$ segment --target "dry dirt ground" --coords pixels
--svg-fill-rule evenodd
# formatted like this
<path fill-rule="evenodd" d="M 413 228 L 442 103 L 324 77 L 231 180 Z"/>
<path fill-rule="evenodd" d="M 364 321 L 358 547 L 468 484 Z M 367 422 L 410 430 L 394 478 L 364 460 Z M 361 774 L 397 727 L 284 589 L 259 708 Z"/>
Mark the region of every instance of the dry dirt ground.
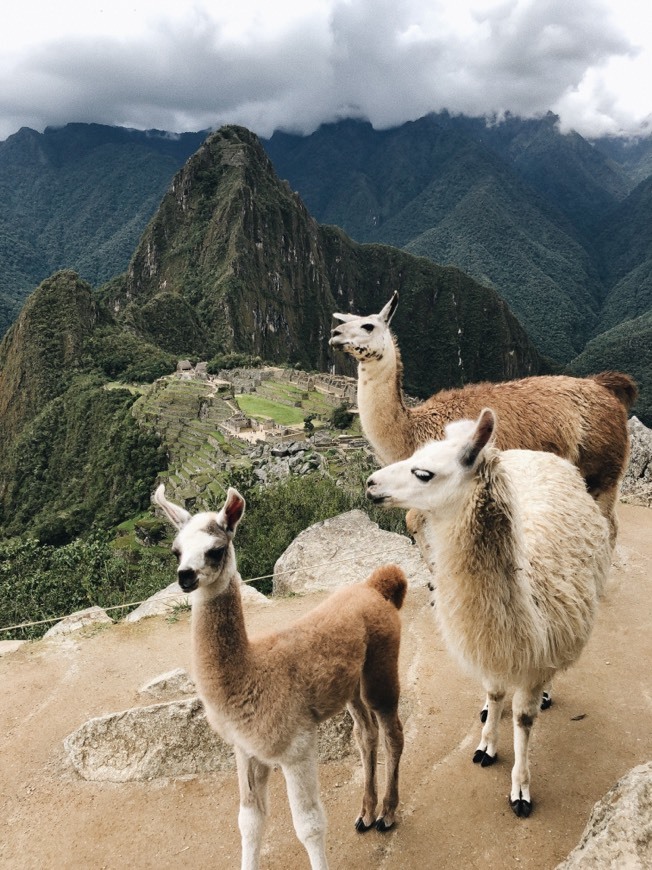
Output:
<path fill-rule="evenodd" d="M 357 834 L 353 826 L 361 797 L 361 774 L 357 756 L 321 766 L 322 794 L 329 820 L 328 853 L 332 870 L 422 868 L 553 868 L 576 845 L 593 804 L 630 768 L 652 758 L 652 570 L 652 511 L 621 504 L 621 531 L 618 558 L 592 639 L 578 666 L 556 680 L 553 707 L 535 725 L 531 758 L 535 811 L 527 821 L 515 818 L 507 804 L 512 753 L 510 719 L 503 720 L 498 764 L 482 770 L 470 762 L 479 734 L 480 688 L 448 658 L 434 624 L 424 589 L 410 592 L 404 611 L 401 662 L 406 746 L 402 765 L 400 818 L 393 832 Z M 5 868 L 230 868 L 239 866 L 236 774 L 210 774 L 192 779 L 115 785 L 81 781 L 66 764 L 61 741 L 87 719 L 140 704 L 137 688 L 161 672 L 189 665 L 188 616 L 174 623 L 155 617 L 134 625 L 122 624 L 72 640 L 31 643 L 0 659 L 0 867 Z M 281 773 L 276 771 L 271 779 L 271 810 L 262 859 L 265 870 L 308 867 L 307 859 L 293 832 Z M 254 632 L 283 624 L 314 605 L 323 596 L 315 595 L 248 607 L 247 622 Z"/>

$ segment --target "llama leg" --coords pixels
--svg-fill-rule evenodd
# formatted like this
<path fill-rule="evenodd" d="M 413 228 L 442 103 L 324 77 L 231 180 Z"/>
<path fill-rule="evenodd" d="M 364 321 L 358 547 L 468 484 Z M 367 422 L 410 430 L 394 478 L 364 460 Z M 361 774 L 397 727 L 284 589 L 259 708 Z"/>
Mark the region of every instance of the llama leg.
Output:
<path fill-rule="evenodd" d="M 486 704 L 487 712 L 481 734 L 481 739 L 473 757 L 473 762 L 484 767 L 492 765 L 497 759 L 498 730 L 505 697 L 505 688 L 500 684 L 490 684 L 487 688 L 487 700 Z"/>
<path fill-rule="evenodd" d="M 551 691 L 552 682 L 550 680 L 543 688 L 540 709 L 544 711 L 550 708 L 553 702 L 552 700 Z M 481 711 L 480 716 L 481 721 L 485 723 L 487 719 L 489 704 L 489 699 L 487 695 L 485 703 Z"/>
<path fill-rule="evenodd" d="M 311 870 L 328 870 L 325 848 L 326 818 L 320 799 L 317 767 L 316 738 L 313 734 L 310 739 L 312 745 L 306 747 L 306 754 L 297 760 L 282 765 L 295 830 L 298 838 L 306 850 L 310 861 Z"/>
<path fill-rule="evenodd" d="M 510 804 L 515 814 L 520 817 L 528 817 L 532 811 L 532 802 L 530 794 L 530 775 L 528 753 L 531 729 L 537 716 L 542 695 L 542 686 L 541 684 L 529 689 L 519 689 L 515 692 L 512 704 L 513 712 L 514 738 L 514 751 L 515 761 L 512 771 L 512 784 L 510 796 Z"/>
<path fill-rule="evenodd" d="M 602 513 L 609 525 L 609 542 L 613 552 L 616 544 L 618 530 L 617 503 L 618 503 L 620 488 L 620 483 L 618 480 L 616 483 L 609 486 L 596 492 L 590 490 Z"/>
<path fill-rule="evenodd" d="M 368 655 L 361 679 L 361 692 L 363 700 L 374 713 L 382 726 L 385 751 L 386 774 L 385 789 L 381 814 L 376 821 L 376 828 L 380 831 L 388 830 L 394 823 L 396 810 L 398 803 L 398 770 L 404 743 L 403 730 L 398 714 L 398 707 L 400 687 L 398 671 L 398 645 L 390 655 L 387 648 L 368 649 Z"/>
<path fill-rule="evenodd" d="M 240 795 L 239 828 L 241 833 L 242 853 L 241 870 L 258 870 L 263 833 L 267 812 L 267 787 L 270 768 L 254 757 L 248 756 L 240 748 L 235 747 Z"/>
<path fill-rule="evenodd" d="M 374 824 L 376 816 L 377 798 L 376 772 L 377 762 L 378 728 L 376 717 L 362 700 L 358 690 L 347 706 L 354 723 L 354 734 L 359 750 L 364 772 L 364 791 L 362 808 L 354 826 L 359 833 L 367 830 Z"/>
<path fill-rule="evenodd" d="M 381 723 L 384 738 L 386 771 L 385 790 L 381 813 L 376 822 L 376 829 L 382 832 L 389 830 L 395 822 L 395 815 L 399 800 L 399 766 L 404 744 L 403 728 L 397 710 L 395 709 L 388 713 L 377 711 L 377 715 Z"/>

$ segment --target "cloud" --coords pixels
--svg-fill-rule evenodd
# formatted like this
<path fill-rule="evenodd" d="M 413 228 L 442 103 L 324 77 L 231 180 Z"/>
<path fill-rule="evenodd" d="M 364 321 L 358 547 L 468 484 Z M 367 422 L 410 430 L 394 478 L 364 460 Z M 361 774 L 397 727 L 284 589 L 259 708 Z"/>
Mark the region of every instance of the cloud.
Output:
<path fill-rule="evenodd" d="M 241 19 L 216 18 L 198 3 L 187 14 L 169 13 L 130 34 L 62 34 L 6 52 L 0 62 L 0 138 L 25 125 L 38 128 L 79 120 L 174 131 L 204 129 L 228 122 L 240 123 L 267 137 L 277 128 L 309 133 L 321 123 L 348 116 L 365 117 L 378 127 L 392 126 L 445 108 L 454 113 L 499 116 L 507 111 L 524 116 L 540 115 L 551 109 L 561 115 L 563 126 L 591 133 L 632 131 L 644 123 L 646 112 L 609 84 L 603 74 L 635 59 L 636 49 L 609 11 L 606 0 L 505 0 L 458 0 L 455 5 L 438 0 L 314 0 L 272 17 L 248 1 Z"/>

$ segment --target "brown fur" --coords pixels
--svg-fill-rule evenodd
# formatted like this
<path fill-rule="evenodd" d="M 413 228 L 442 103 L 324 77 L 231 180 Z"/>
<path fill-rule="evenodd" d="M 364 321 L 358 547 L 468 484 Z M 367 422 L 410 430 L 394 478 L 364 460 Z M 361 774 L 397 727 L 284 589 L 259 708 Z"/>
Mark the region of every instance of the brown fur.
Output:
<path fill-rule="evenodd" d="M 403 730 L 398 714 L 400 625 L 398 613 L 408 586 L 402 569 L 391 565 L 377 569 L 365 582 L 340 589 L 290 627 L 251 640 L 247 637 L 241 605 L 239 575 L 235 573 L 225 594 L 193 604 L 192 641 L 195 679 L 211 726 L 228 741 L 234 743 L 247 760 L 239 763 L 263 769 L 273 764 L 290 765 L 312 745 L 316 725 L 347 707 L 354 721 L 354 731 L 364 769 L 364 796 L 356 827 L 362 831 L 374 824 L 382 830 L 392 826 L 398 802 L 398 766 L 403 747 Z M 376 780 L 378 722 L 382 726 L 386 759 L 386 785 L 380 815 L 376 816 L 378 802 Z M 245 787 L 241 794 L 243 806 L 255 799 Z"/>

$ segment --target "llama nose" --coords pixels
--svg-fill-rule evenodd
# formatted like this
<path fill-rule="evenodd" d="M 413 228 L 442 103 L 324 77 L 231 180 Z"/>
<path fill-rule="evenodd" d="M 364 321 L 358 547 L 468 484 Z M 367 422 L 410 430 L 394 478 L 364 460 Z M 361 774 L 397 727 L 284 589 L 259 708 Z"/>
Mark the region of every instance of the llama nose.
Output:
<path fill-rule="evenodd" d="M 377 485 L 372 475 L 371 477 L 368 478 L 366 485 L 366 497 L 371 501 L 376 504 L 380 504 L 384 502 L 388 498 L 384 495 L 379 494 L 373 491 Z"/>
<path fill-rule="evenodd" d="M 198 584 L 197 574 L 194 569 L 180 569 L 177 573 L 179 585 L 184 592 L 190 592 L 197 588 Z"/>

